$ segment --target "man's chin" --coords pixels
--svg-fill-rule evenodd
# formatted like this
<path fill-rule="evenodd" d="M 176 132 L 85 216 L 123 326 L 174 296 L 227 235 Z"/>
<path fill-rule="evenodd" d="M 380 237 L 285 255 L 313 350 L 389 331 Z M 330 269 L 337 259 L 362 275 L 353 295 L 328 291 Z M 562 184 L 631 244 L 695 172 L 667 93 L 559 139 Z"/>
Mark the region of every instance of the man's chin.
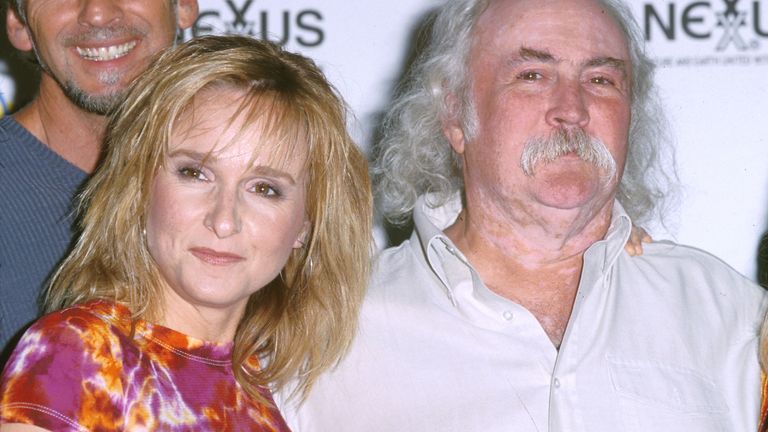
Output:
<path fill-rule="evenodd" d="M 73 87 L 69 87 L 64 89 L 67 96 L 75 105 L 84 111 L 94 114 L 103 115 L 107 115 L 120 104 L 124 97 L 124 91 L 119 91 L 104 95 L 95 95 L 89 94 L 81 89 Z"/>

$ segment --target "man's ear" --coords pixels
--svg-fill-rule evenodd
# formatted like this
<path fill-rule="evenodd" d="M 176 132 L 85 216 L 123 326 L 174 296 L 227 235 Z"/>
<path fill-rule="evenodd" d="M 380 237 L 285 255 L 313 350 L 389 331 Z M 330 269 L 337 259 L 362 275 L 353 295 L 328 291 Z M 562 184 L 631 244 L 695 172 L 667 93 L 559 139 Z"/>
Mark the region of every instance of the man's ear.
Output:
<path fill-rule="evenodd" d="M 199 13 L 199 6 L 197 0 L 177 0 L 177 23 L 180 29 L 186 29 L 192 26 L 195 22 Z"/>
<path fill-rule="evenodd" d="M 22 21 L 10 5 L 8 5 L 6 13 L 6 28 L 8 39 L 15 48 L 21 51 L 31 51 L 33 48 L 33 42 L 27 26 Z"/>
<path fill-rule="evenodd" d="M 448 112 L 446 117 L 442 119 L 442 131 L 444 135 L 449 142 L 454 151 L 459 155 L 463 154 L 466 141 L 466 138 L 460 122 L 460 115 L 459 102 L 455 95 L 451 94 L 446 96 L 446 105 L 448 108 Z"/>

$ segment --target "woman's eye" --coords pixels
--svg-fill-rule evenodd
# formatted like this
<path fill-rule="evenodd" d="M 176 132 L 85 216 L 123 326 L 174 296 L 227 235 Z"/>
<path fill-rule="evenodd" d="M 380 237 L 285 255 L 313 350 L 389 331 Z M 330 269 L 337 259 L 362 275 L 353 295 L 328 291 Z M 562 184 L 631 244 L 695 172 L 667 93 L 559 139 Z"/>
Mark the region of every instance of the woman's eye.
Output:
<path fill-rule="evenodd" d="M 183 167 L 178 170 L 178 172 L 181 176 L 186 177 L 192 178 L 200 180 L 205 180 L 206 178 L 205 176 L 199 168 L 187 167 Z"/>
<path fill-rule="evenodd" d="M 253 186 L 253 192 L 265 196 L 279 196 L 279 192 L 273 187 L 267 183 L 258 183 Z"/>

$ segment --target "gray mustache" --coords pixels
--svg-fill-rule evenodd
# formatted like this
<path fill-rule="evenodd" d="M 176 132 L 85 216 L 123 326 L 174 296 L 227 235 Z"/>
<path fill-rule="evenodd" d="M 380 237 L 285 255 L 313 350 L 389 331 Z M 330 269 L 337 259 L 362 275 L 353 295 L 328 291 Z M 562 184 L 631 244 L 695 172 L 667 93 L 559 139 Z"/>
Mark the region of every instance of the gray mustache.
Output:
<path fill-rule="evenodd" d="M 568 153 L 574 153 L 581 159 L 606 171 L 607 178 L 613 177 L 616 172 L 616 162 L 603 142 L 597 138 L 590 136 L 581 129 L 571 130 L 564 130 L 560 129 L 545 137 L 533 137 L 526 141 L 521 157 L 520 165 L 525 175 L 531 177 L 535 176 L 535 168 L 538 164 L 551 162 Z"/>

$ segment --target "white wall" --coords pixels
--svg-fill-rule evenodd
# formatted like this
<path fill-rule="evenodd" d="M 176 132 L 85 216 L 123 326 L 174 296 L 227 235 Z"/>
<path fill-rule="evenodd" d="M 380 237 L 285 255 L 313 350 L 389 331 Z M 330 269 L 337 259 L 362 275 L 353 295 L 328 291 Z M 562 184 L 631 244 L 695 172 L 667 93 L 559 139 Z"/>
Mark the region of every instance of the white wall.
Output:
<path fill-rule="evenodd" d="M 631 0 L 631 6 L 642 27 L 649 16 L 649 50 L 659 63 L 658 83 L 670 118 L 677 151 L 680 178 L 684 193 L 668 231 L 652 226 L 654 236 L 697 246 L 712 252 L 749 277 L 755 278 L 758 242 L 768 226 L 768 108 L 763 104 L 768 98 L 768 27 L 768 0 L 740 0 L 729 14 L 724 0 Z M 246 31 L 260 36 L 265 22 L 271 38 L 283 39 L 287 33 L 286 47 L 316 59 L 347 100 L 359 120 L 353 126 L 353 134 L 365 149 L 369 147 L 371 127 L 378 113 L 385 108 L 406 59 L 408 45 L 417 24 L 439 0 L 201 0 L 201 16 L 195 33 Z M 13 87 L 0 65 L 0 91 L 4 97 L 13 96 Z M 726 25 L 718 26 L 718 15 Z"/>
<path fill-rule="evenodd" d="M 768 98 L 768 33 L 768 1 L 741 0 L 728 15 L 725 1 L 657 1 L 632 1 L 633 8 L 645 28 L 647 4 L 651 5 L 668 29 L 671 22 L 675 22 L 673 38 L 668 38 L 654 19 L 650 20 L 649 48 L 659 64 L 658 81 L 673 128 L 683 195 L 678 211 L 678 224 L 674 234 L 678 241 L 703 248 L 719 256 L 750 278 L 756 275 L 756 253 L 761 235 L 768 226 L 768 109 L 764 103 Z M 675 12 L 670 15 L 670 4 Z"/>

